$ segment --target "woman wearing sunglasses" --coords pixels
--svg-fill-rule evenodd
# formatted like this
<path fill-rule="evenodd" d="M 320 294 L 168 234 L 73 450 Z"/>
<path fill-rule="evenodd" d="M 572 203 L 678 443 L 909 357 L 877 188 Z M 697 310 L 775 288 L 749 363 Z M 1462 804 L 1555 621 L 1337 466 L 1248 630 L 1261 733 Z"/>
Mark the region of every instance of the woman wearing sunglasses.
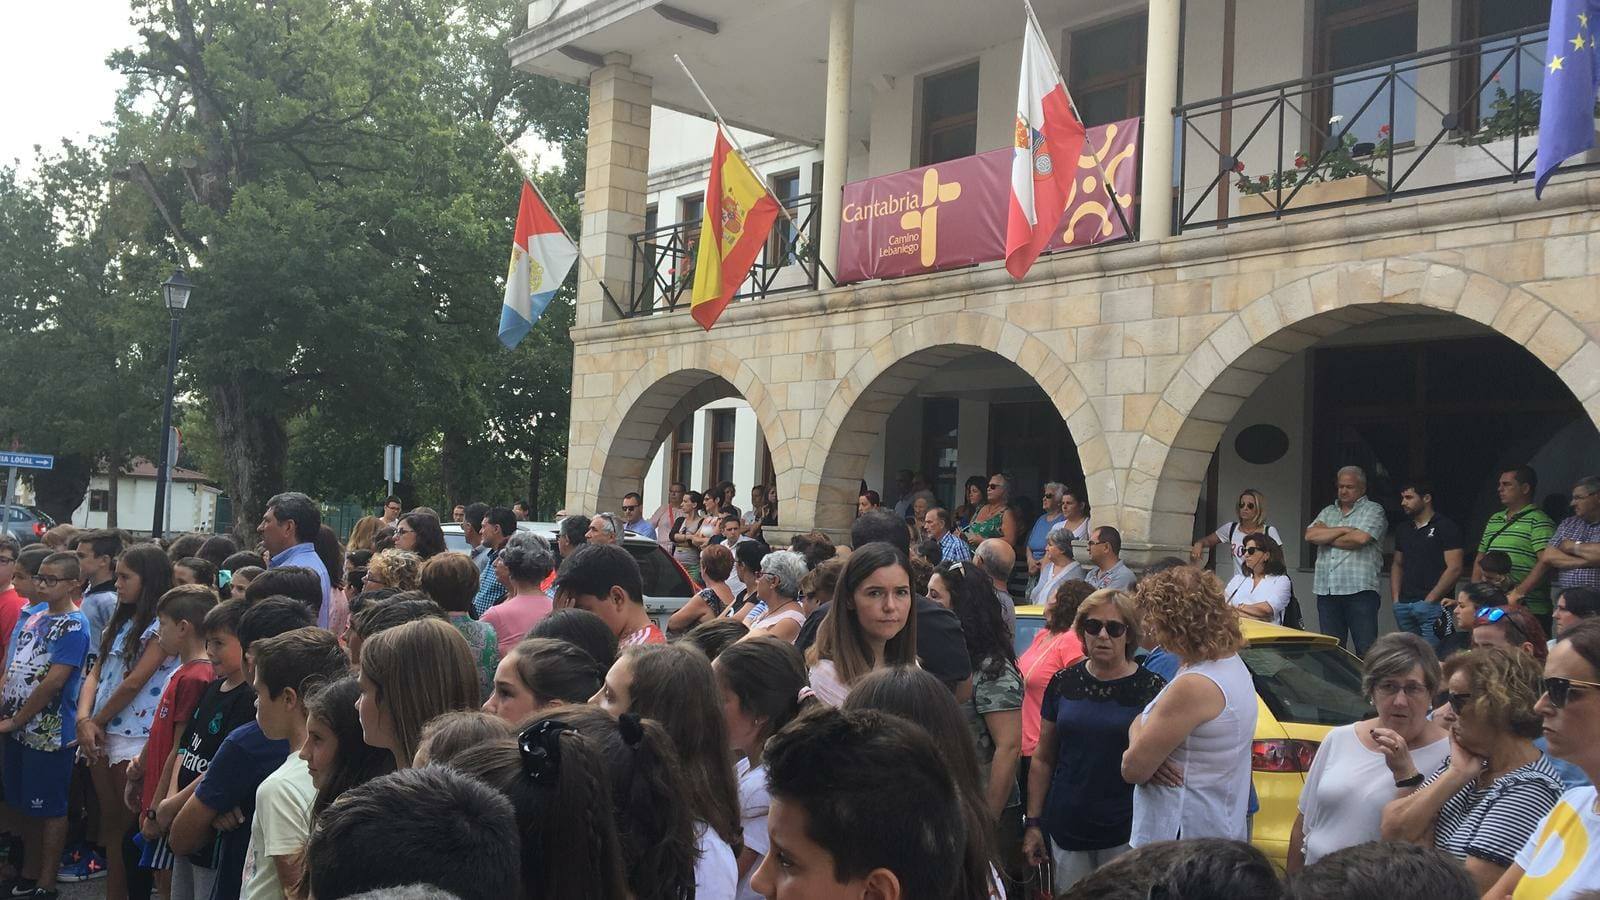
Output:
<path fill-rule="evenodd" d="M 1600 814 L 1594 780 L 1600 777 L 1600 621 L 1586 621 L 1565 626 L 1549 656 L 1542 685 L 1543 692 L 1534 709 L 1543 717 L 1543 729 L 1552 754 L 1583 769 L 1592 785 L 1569 789 L 1537 828 L 1486 898 L 1528 897 L 1573 898 L 1600 885 Z"/>
<path fill-rule="evenodd" d="M 1332 729 L 1318 748 L 1303 788 L 1288 850 L 1288 871 L 1292 874 L 1338 850 L 1379 839 L 1382 807 L 1397 794 L 1391 783 L 1416 771 L 1434 771 L 1449 754 L 1448 733 L 1429 718 L 1432 702 L 1443 680 L 1440 664 L 1430 646 L 1416 634 L 1397 632 L 1379 638 L 1366 655 L 1362 685 L 1364 692 L 1377 711 L 1377 717 Z"/>
<path fill-rule="evenodd" d="M 1071 627 L 1085 650 L 1085 658 L 1055 674 L 1046 688 L 1041 710 L 1039 739 L 1030 764 L 1024 851 L 1031 863 L 1043 863 L 1047 852 L 1044 837 L 1048 833 L 1053 846 L 1056 891 L 1064 890 L 1107 861 L 1127 851 L 1133 813 L 1133 786 L 1122 779 L 1120 768 L 1131 722 L 1162 689 L 1165 681 L 1133 660 L 1140 637 L 1138 612 L 1130 595 L 1116 590 L 1099 590 L 1082 600 Z"/>
<path fill-rule="evenodd" d="M 1194 543 L 1191 549 L 1191 562 L 1201 562 L 1209 549 L 1224 544 L 1228 552 L 1218 556 L 1216 571 L 1219 578 L 1228 579 L 1241 570 L 1248 537 L 1258 533 L 1263 533 L 1281 546 L 1282 538 L 1276 528 L 1267 524 L 1264 493 L 1252 487 L 1241 492 L 1236 502 L 1237 520 L 1221 524 L 1217 529 Z"/>
<path fill-rule="evenodd" d="M 1450 705 L 1456 714 L 1449 758 L 1429 775 L 1414 767 L 1396 774 L 1397 797 L 1382 810 L 1381 838 L 1432 846 L 1461 860 L 1480 891 L 1487 891 L 1502 878 L 1564 792 L 1557 772 L 1533 742 L 1543 731 L 1542 717 L 1534 710 L 1543 690 L 1540 665 L 1530 654 L 1494 647 L 1470 651 L 1445 661 L 1443 668 Z"/>
<path fill-rule="evenodd" d="M 1292 594 L 1292 586 L 1287 575 L 1281 546 L 1271 537 L 1262 533 L 1254 533 L 1245 539 L 1240 572 L 1228 583 L 1225 593 L 1228 601 L 1242 616 L 1281 625 Z"/>

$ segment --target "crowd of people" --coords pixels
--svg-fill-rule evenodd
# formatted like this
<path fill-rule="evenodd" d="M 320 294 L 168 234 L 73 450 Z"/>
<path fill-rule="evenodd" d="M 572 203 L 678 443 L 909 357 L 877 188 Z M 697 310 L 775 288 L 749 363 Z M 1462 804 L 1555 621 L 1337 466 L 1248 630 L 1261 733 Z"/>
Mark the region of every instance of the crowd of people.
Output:
<path fill-rule="evenodd" d="M 1318 615 L 1342 608 L 1375 716 L 1331 731 L 1310 765 L 1283 875 L 1251 844 L 1252 754 L 1258 703 L 1240 621 L 1292 619 L 1295 602 L 1261 493 L 1241 494 L 1238 520 L 1195 544 L 1191 557 L 1130 568 L 1114 527 L 1094 527 L 1082 492 L 1049 483 L 1040 519 L 1019 518 L 1004 474 L 971 484 L 961 509 L 943 509 L 908 472 L 894 508 L 866 494 L 846 546 L 817 531 L 774 542 L 776 496 L 758 487 L 749 514 L 735 508 L 733 485 L 674 494 L 652 517 L 630 492 L 617 513 L 559 515 L 554 541 L 517 524 L 529 511 L 469 502 L 453 509 L 469 551 L 449 551 L 439 514 L 392 498 L 341 542 L 305 494 L 273 496 L 247 549 L 220 535 L 138 543 L 116 530 L 48 533 L 52 546 L 0 541 L 0 770 L 11 896 L 55 900 L 59 881 L 103 877 L 107 900 L 343 897 L 574 898 L 1035 898 L 1043 889 L 1065 897 L 1573 897 L 1600 887 L 1600 620 L 1600 593 L 1558 577 L 1549 641 L 1504 535 L 1488 533 L 1470 582 L 1422 483 L 1401 495 L 1416 532 L 1396 555 L 1396 584 L 1439 586 L 1438 611 L 1409 610 L 1429 634 L 1403 629 L 1363 645 L 1352 572 L 1381 539 L 1360 471 L 1347 469 L 1305 539 L 1347 555 L 1317 568 Z M 628 531 L 656 540 L 694 577 L 696 592 L 663 623 L 650 616 Z M 1565 522 L 1527 570 L 1582 571 L 1589 533 Z M 1014 646 L 1016 605 L 1041 604 L 1046 624 L 1019 657 Z M 1220 578 L 1196 563 L 1224 544 L 1234 567 Z M 1573 491 L 1575 517 L 1587 523 L 1594 493 L 1587 479 Z"/>

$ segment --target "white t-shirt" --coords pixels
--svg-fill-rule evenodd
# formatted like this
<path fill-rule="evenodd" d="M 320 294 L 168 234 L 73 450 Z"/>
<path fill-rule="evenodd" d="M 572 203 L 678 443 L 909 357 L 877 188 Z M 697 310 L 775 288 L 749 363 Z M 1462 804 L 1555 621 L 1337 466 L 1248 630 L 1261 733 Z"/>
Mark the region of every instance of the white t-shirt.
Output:
<path fill-rule="evenodd" d="M 750 888 L 750 879 L 770 848 L 767 824 L 770 800 L 764 766 L 751 767 L 747 759 L 741 759 L 736 762 L 736 774 L 738 779 L 743 841 L 746 848 L 756 853 L 757 859 L 745 876 L 739 879 L 737 900 L 760 900 L 761 895 Z"/>
<path fill-rule="evenodd" d="M 1216 573 L 1220 579 L 1229 579 L 1241 571 L 1244 541 L 1252 532 L 1235 523 L 1223 523 L 1214 533 L 1220 544 L 1228 547 L 1230 552 L 1226 553 L 1218 551 Z M 1275 527 L 1268 525 L 1266 529 L 1267 536 L 1283 547 L 1283 539 Z"/>
<path fill-rule="evenodd" d="M 1286 575 L 1267 575 L 1258 585 L 1252 576 L 1238 574 L 1230 581 L 1225 590 L 1225 595 L 1230 605 L 1235 606 L 1250 605 L 1265 602 L 1270 604 L 1273 613 L 1272 622 L 1280 625 L 1292 594 L 1292 584 Z"/>
<path fill-rule="evenodd" d="M 814 694 L 818 700 L 831 707 L 841 706 L 849 693 L 849 686 L 843 683 L 832 660 L 822 659 L 809 668 L 809 682 Z"/>
<path fill-rule="evenodd" d="M 261 783 L 256 792 L 256 807 L 251 826 L 250 840 L 243 873 L 241 897 L 245 900 L 283 900 L 286 889 L 280 882 L 272 857 L 289 857 L 298 853 L 307 843 L 311 810 L 316 793 L 306 762 L 296 753 L 291 753 L 284 763 Z"/>
<path fill-rule="evenodd" d="M 729 844 L 704 822 L 697 822 L 696 861 L 694 868 L 697 900 L 735 900 L 739 882 L 736 858 Z"/>
<path fill-rule="evenodd" d="M 1528 898 L 1545 898 L 1563 900 L 1600 888 L 1600 817 L 1594 810 L 1597 795 L 1595 786 L 1584 786 L 1567 791 L 1541 823 L 1514 861 L 1526 871 L 1512 895 L 1517 900 Z"/>
<path fill-rule="evenodd" d="M 1386 763 L 1384 755 L 1365 746 L 1356 733 L 1356 724 L 1333 728 L 1324 739 L 1315 757 L 1300 795 L 1299 809 L 1304 818 L 1304 841 L 1305 861 L 1308 865 L 1337 850 L 1380 839 L 1381 816 L 1384 805 L 1395 798 L 1394 777 Z M 1430 772 L 1437 769 L 1449 753 L 1449 738 L 1443 737 L 1431 744 L 1412 749 L 1413 762 L 1418 772 Z"/>

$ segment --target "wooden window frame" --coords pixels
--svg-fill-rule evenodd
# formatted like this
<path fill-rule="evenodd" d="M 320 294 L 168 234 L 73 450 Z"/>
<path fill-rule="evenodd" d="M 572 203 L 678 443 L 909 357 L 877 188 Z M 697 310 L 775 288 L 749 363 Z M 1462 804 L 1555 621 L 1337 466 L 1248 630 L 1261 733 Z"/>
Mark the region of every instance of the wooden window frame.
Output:
<path fill-rule="evenodd" d="M 785 250 L 786 245 L 790 242 L 795 231 L 795 226 L 790 224 L 788 218 L 780 213 L 769 238 L 766 254 L 768 265 L 776 267 L 786 265 L 792 260 Z M 781 203 L 786 199 L 797 199 L 802 196 L 800 170 L 796 168 L 769 176 L 769 186 L 773 194 Z M 780 188 L 783 183 L 793 181 L 793 198 L 785 198 Z"/>
<path fill-rule="evenodd" d="M 928 73 L 920 77 L 916 105 L 919 124 L 919 146 L 917 167 L 936 164 L 931 158 L 931 143 L 935 136 L 969 127 L 976 137 L 978 122 L 978 105 L 976 102 L 971 111 L 934 120 L 928 119 L 926 108 L 926 89 L 928 82 L 955 76 L 971 69 L 974 78 L 981 79 L 980 62 L 975 59 L 938 71 Z"/>
<path fill-rule="evenodd" d="M 693 416 L 691 413 L 675 430 L 673 440 L 673 463 L 668 482 L 677 481 L 684 485 L 685 490 L 692 489 L 692 479 L 694 444 Z"/>
<path fill-rule="evenodd" d="M 1076 56 L 1080 41 L 1086 40 L 1103 29 L 1135 20 L 1145 21 L 1145 26 L 1136 30 L 1141 35 L 1138 52 L 1129 54 L 1129 68 L 1088 78 L 1076 78 L 1072 86 L 1077 95 L 1086 95 L 1125 83 L 1127 94 L 1127 117 L 1142 115 L 1143 101 L 1147 67 L 1147 32 L 1148 16 L 1143 11 L 1102 21 L 1069 31 L 1067 37 L 1069 52 L 1067 70 L 1071 71 L 1071 60 Z M 1105 123 L 1085 122 L 1091 126 Z"/>
<path fill-rule="evenodd" d="M 720 432 L 719 425 L 724 421 L 728 422 L 730 432 L 736 438 L 737 425 L 736 410 L 731 408 L 715 409 L 709 411 L 708 434 L 711 440 L 707 460 L 708 471 L 706 480 L 708 488 L 713 487 L 722 480 L 720 463 L 723 455 L 730 457 L 729 475 L 728 481 L 732 481 L 732 469 L 736 462 L 735 447 L 736 441 L 733 437 L 725 441 L 717 438 Z"/>
<path fill-rule="evenodd" d="M 1341 29 L 1389 17 L 1410 10 L 1414 29 L 1419 15 L 1418 0 L 1370 0 L 1369 5 L 1363 8 L 1327 15 L 1323 11 L 1325 0 L 1317 0 L 1312 9 L 1313 61 L 1312 77 L 1318 77 L 1330 71 L 1331 46 L 1335 32 Z M 1314 92 L 1306 106 L 1312 111 L 1306 126 L 1309 132 L 1307 144 L 1314 159 L 1326 149 L 1324 142 L 1329 139 L 1323 132 L 1333 130 L 1325 125 L 1332 114 L 1333 87 L 1331 81 L 1326 86 Z M 1411 146 L 1412 140 L 1395 143 L 1396 147 Z"/>

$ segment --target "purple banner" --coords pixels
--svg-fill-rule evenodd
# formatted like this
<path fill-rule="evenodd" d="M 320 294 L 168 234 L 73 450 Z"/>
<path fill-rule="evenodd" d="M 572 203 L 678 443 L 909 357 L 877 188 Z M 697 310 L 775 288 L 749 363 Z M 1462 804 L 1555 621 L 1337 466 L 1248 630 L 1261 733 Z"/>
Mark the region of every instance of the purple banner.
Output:
<path fill-rule="evenodd" d="M 837 279 L 842 282 L 897 277 L 1003 259 L 1013 149 L 1006 148 L 844 185 Z M 1110 201 L 1090 147 L 1097 155 L 1130 227 L 1136 227 L 1134 190 L 1138 176 L 1139 118 L 1133 118 L 1088 129 L 1070 198 L 1057 233 L 1044 252 L 1117 240 L 1127 234 Z"/>

